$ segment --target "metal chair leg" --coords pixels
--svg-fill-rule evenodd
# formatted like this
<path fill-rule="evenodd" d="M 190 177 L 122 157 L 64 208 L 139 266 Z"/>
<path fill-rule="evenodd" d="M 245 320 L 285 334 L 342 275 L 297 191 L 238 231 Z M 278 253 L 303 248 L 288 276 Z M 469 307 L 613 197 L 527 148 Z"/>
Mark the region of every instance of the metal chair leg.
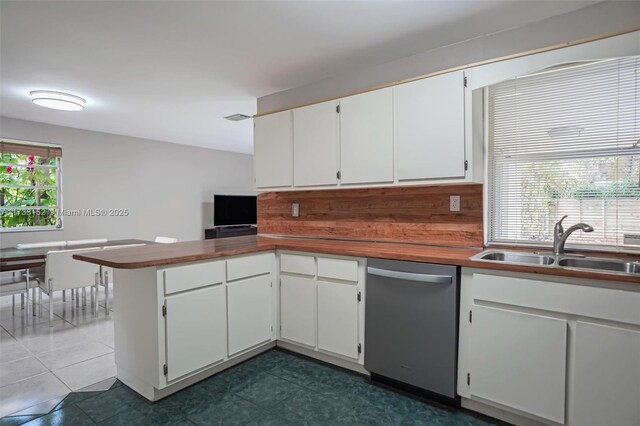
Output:
<path fill-rule="evenodd" d="M 75 298 L 75 290 L 73 289 L 69 290 L 71 291 L 71 300 L 74 300 Z"/>
<path fill-rule="evenodd" d="M 99 279 L 100 275 L 97 271 L 94 276 L 94 284 L 91 288 L 91 306 L 93 315 L 96 316 L 97 314 L 97 303 L 98 293 Z"/>
<path fill-rule="evenodd" d="M 66 290 L 62 290 L 62 301 L 65 302 L 66 302 Z"/>
<path fill-rule="evenodd" d="M 105 280 L 104 278 L 105 296 L 105 314 L 109 316 L 109 286 L 108 271 L 105 271 L 104 274 Z"/>
<path fill-rule="evenodd" d="M 76 308 L 79 308 L 80 306 L 80 294 L 79 289 L 75 289 L 75 296 Z"/>
<path fill-rule="evenodd" d="M 25 298 L 24 293 L 21 293 L 21 309 L 24 310 L 25 308 Z"/>
<path fill-rule="evenodd" d="M 12 315 L 15 316 L 15 294 L 13 294 L 12 297 Z"/>
<path fill-rule="evenodd" d="M 42 287 L 41 289 L 38 285 L 39 292 L 38 293 L 38 298 L 39 314 L 42 315 Z"/>
<path fill-rule="evenodd" d="M 51 327 L 53 326 L 52 321 L 53 323 L 53 289 L 52 291 L 53 285 L 53 280 L 49 278 L 48 282 L 48 286 L 49 306 L 49 326 Z"/>
<path fill-rule="evenodd" d="M 86 287 L 82 287 L 82 306 L 83 310 L 86 310 L 86 299 L 87 301 L 86 292 Z"/>

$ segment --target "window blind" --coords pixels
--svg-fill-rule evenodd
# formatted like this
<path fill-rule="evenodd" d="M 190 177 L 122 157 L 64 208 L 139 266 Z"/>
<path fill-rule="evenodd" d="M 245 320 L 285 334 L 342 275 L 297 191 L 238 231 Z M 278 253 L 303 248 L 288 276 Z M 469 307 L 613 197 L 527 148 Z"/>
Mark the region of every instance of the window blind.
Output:
<path fill-rule="evenodd" d="M 584 222 L 596 228 L 592 233 L 575 232 L 567 244 L 619 249 L 640 248 L 640 56 L 585 63 L 567 64 L 526 76 L 499 83 L 488 88 L 489 186 L 488 241 L 495 243 L 518 243 L 540 245 L 551 245 L 554 225 L 563 215 L 569 215 L 564 224 Z"/>
<path fill-rule="evenodd" d="M 9 142 L 0 139 L 0 154 L 18 154 L 39 156 L 44 158 L 61 157 L 62 155 L 62 149 L 58 146 L 35 144 Z"/>

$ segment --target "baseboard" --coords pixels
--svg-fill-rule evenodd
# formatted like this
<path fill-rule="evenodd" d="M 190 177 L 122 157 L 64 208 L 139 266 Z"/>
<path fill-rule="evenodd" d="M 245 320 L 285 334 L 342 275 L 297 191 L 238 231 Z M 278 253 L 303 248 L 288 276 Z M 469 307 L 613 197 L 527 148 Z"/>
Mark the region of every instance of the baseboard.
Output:
<path fill-rule="evenodd" d="M 349 361 L 344 359 L 320 352 L 305 347 L 279 340 L 277 342 L 278 347 L 315 359 L 349 370 L 368 376 L 371 374 L 364 368 L 364 366 L 353 361 Z"/>

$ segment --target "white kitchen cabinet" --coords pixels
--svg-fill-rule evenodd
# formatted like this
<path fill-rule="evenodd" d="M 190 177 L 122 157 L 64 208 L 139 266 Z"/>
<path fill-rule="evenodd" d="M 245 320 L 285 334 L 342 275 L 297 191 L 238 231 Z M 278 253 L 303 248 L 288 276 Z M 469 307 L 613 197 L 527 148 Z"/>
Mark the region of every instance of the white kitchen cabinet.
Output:
<path fill-rule="evenodd" d="M 345 284 L 319 280 L 317 284 L 318 326 L 318 349 L 357 360 L 359 356 L 359 310 L 358 289 L 355 284 Z"/>
<path fill-rule="evenodd" d="M 228 310 L 228 355 L 232 356 L 268 341 L 272 339 L 273 321 L 273 300 L 272 281 L 270 275 L 262 275 L 227 284 Z"/>
<path fill-rule="evenodd" d="M 340 99 L 340 158 L 341 184 L 391 183 L 394 179 L 393 162 L 393 92 L 391 88 L 387 88 Z"/>
<path fill-rule="evenodd" d="M 619 426 L 640 426 L 640 331 L 627 328 L 578 321 L 576 325 L 575 340 L 573 385 L 571 393 L 573 401 L 573 420 L 572 424 L 582 426 L 614 425 Z"/>
<path fill-rule="evenodd" d="M 339 115 L 337 109 L 339 101 L 329 101 L 293 110 L 293 147 L 294 169 L 294 183 L 295 187 L 308 186 L 325 186 L 336 185 L 338 181 L 337 174 L 339 170 L 338 158 L 339 154 Z"/>
<path fill-rule="evenodd" d="M 292 187 L 293 182 L 293 135 L 292 114 L 290 110 L 254 118 L 254 169 L 256 188 L 262 188 Z"/>
<path fill-rule="evenodd" d="M 397 160 L 396 179 L 400 181 L 465 178 L 465 92 L 463 71 L 457 71 L 394 86 L 394 128 Z"/>
<path fill-rule="evenodd" d="M 221 361 L 226 357 L 226 302 L 225 287 L 221 284 L 216 286 L 204 288 L 169 296 L 165 300 L 166 311 L 165 320 L 166 340 L 167 380 L 171 381 Z"/>
<path fill-rule="evenodd" d="M 470 391 L 471 395 L 547 419 L 561 424 L 565 424 L 565 392 L 567 333 L 567 324 L 566 320 L 501 309 L 474 305 L 472 310 L 470 363 Z"/>
<path fill-rule="evenodd" d="M 287 340 L 311 347 L 316 347 L 316 284 L 315 279 L 282 275 L 281 277 L 280 298 L 280 323 L 281 329 L 280 334 L 282 338 Z"/>

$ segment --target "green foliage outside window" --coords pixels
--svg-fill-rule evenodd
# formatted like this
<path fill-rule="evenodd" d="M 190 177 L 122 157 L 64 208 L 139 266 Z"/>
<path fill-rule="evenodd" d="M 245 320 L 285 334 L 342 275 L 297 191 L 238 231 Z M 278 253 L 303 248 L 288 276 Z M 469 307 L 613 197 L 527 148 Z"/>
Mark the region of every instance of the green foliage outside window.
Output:
<path fill-rule="evenodd" d="M 8 153 L 1 153 L 0 158 L 0 228 L 60 227 L 58 211 L 59 203 L 58 175 L 59 159 L 54 157 L 41 157 L 32 155 Z"/>

